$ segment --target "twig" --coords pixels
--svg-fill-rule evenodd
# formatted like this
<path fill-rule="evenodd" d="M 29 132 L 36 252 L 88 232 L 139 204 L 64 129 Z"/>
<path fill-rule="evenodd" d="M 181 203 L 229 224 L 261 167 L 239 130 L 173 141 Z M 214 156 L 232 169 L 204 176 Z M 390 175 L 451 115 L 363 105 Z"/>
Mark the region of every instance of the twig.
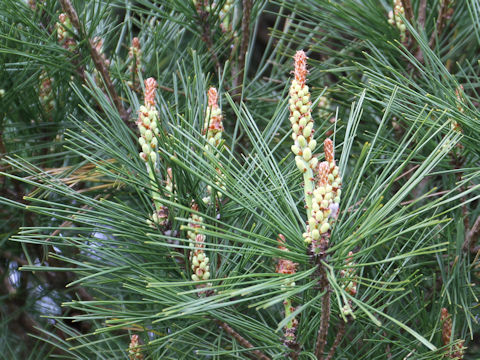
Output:
<path fill-rule="evenodd" d="M 336 349 L 342 340 L 345 334 L 346 326 L 346 322 L 341 319 L 340 320 L 339 328 L 336 330 L 338 331 L 333 344 L 332 345 L 330 350 L 325 360 L 329 360 L 333 359 Z"/>
<path fill-rule="evenodd" d="M 232 87 L 233 95 L 232 96 L 236 103 L 239 103 L 242 97 L 243 89 L 243 78 L 245 69 L 246 53 L 248 49 L 248 45 L 250 36 L 250 21 L 252 6 L 253 5 L 252 0 L 243 0 L 242 30 L 242 35 L 240 47 L 240 52 L 238 58 L 236 72 L 233 78 L 234 82 Z"/>
<path fill-rule="evenodd" d="M 426 16 L 427 4 L 427 0 L 420 0 L 419 8 L 418 12 L 418 16 L 417 21 L 420 28 L 424 28 L 425 26 Z"/>
<path fill-rule="evenodd" d="M 408 22 L 412 23 L 413 17 L 413 10 L 411 2 L 411 0 L 402 0 L 402 5 L 404 9 L 405 13 L 405 17 Z"/>
<path fill-rule="evenodd" d="M 330 319 L 330 286 L 326 278 L 325 270 L 322 267 L 321 271 L 325 274 L 323 275 L 324 280 L 320 283 L 323 283 L 323 287 L 327 292 L 323 295 L 322 302 L 320 325 L 317 336 L 315 355 L 318 360 L 323 360 L 323 353 L 326 343 L 329 325 Z"/>
<path fill-rule="evenodd" d="M 465 242 L 464 240 L 463 247 L 464 251 L 469 250 L 472 252 L 476 252 L 475 249 L 476 251 L 475 245 L 480 235 L 480 216 L 478 216 L 474 224 L 471 229 L 467 232 Z"/>
<path fill-rule="evenodd" d="M 91 39 L 89 38 L 88 43 L 89 50 L 96 69 L 101 75 L 104 81 L 107 88 L 108 92 L 112 99 L 115 106 L 121 117 L 125 121 L 127 121 L 129 117 L 128 111 L 124 108 L 119 96 L 118 95 L 109 74 L 108 69 L 103 58 L 98 52 L 95 47 L 95 45 Z M 75 27 L 79 34 L 85 35 L 76 11 L 72 4 L 70 0 L 60 0 L 61 5 L 63 10 L 68 16 L 73 26 Z"/>
<path fill-rule="evenodd" d="M 395 179 L 394 178 L 394 182 L 397 181 L 410 173 L 415 170 L 421 165 L 418 164 L 414 166 L 399 176 Z"/>
<path fill-rule="evenodd" d="M 226 332 L 232 337 L 236 340 L 244 347 L 250 349 L 255 347 L 249 342 L 249 341 L 244 338 L 227 324 L 221 320 L 215 319 L 214 321 Z M 247 356 L 253 359 L 270 360 L 270 358 L 264 354 L 264 353 L 259 350 L 252 350 L 253 355 L 248 355 L 247 353 Z"/>
<path fill-rule="evenodd" d="M 453 7 L 451 12 L 449 6 L 451 2 L 451 0 L 442 0 L 440 9 L 439 11 L 435 30 L 432 32 L 429 43 L 429 47 L 432 48 L 435 46 L 436 39 L 440 37 L 446 23 L 446 20 L 450 17 L 451 17 L 453 11 Z"/>
<path fill-rule="evenodd" d="M 208 22 L 208 18 L 209 14 L 205 9 L 205 4 L 200 4 L 204 2 L 200 2 L 197 6 L 197 10 L 202 28 L 202 39 L 205 43 L 210 54 L 214 62 L 221 79 L 221 73 L 222 67 L 216 54 L 214 50 L 213 42 L 211 37 L 211 33 L 210 26 Z"/>
<path fill-rule="evenodd" d="M 420 0 L 420 1 L 417 20 L 419 29 L 424 29 L 425 27 L 426 16 L 427 4 L 427 0 Z M 421 63 L 425 62 L 424 61 L 424 57 L 423 52 L 419 44 L 418 47 L 417 53 L 414 57 Z"/>

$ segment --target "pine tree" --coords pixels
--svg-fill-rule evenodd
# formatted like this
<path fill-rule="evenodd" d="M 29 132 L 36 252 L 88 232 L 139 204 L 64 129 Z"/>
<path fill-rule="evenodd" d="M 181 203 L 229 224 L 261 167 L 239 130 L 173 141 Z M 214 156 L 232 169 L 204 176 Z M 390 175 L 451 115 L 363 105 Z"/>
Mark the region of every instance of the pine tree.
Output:
<path fill-rule="evenodd" d="M 3 0 L 0 4 L 0 172 L 1 232 L 0 263 L 0 348 L 7 359 L 471 359 L 478 359 L 478 307 L 480 210 L 480 118 L 479 103 L 480 5 L 475 0 L 296 0 L 151 1 Z"/>

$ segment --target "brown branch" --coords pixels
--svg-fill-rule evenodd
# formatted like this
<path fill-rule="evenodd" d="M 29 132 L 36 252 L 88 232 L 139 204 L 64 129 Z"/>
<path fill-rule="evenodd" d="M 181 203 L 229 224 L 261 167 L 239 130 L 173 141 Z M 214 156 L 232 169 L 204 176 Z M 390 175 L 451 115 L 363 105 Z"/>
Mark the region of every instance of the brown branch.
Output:
<path fill-rule="evenodd" d="M 200 4 L 200 1 L 197 6 L 197 10 L 202 28 L 202 39 L 206 45 L 209 52 L 214 62 L 221 79 L 221 73 L 222 67 L 216 54 L 214 50 L 213 42 L 211 37 L 211 33 L 210 26 L 208 20 L 209 12 L 207 12 L 205 8 L 205 4 Z"/>
<path fill-rule="evenodd" d="M 447 20 L 452 16 L 453 12 L 453 8 L 449 8 L 450 3 L 451 5 L 451 0 L 442 0 L 440 9 L 439 11 L 435 30 L 432 32 L 429 43 L 430 48 L 433 48 L 435 45 L 436 39 L 440 37 L 446 24 L 446 20 Z"/>
<path fill-rule="evenodd" d="M 396 178 L 394 179 L 394 183 L 395 182 L 407 175 L 418 168 L 420 165 L 418 164 L 414 166 Z"/>
<path fill-rule="evenodd" d="M 244 338 L 227 324 L 221 320 L 215 319 L 214 322 L 216 323 L 226 332 L 232 337 L 240 344 L 244 347 L 250 349 L 255 347 L 249 342 L 249 341 Z M 270 358 L 264 354 L 264 353 L 259 350 L 252 350 L 253 355 L 245 354 L 249 357 L 253 359 L 270 360 Z"/>
<path fill-rule="evenodd" d="M 480 235 L 480 216 L 478 216 L 474 224 L 471 229 L 467 232 L 465 242 L 464 240 L 463 246 L 463 250 L 465 251 L 469 250 L 472 252 L 476 252 L 475 249 L 476 251 L 475 245 Z"/>
<path fill-rule="evenodd" d="M 329 325 L 330 319 L 330 286 L 326 278 L 326 274 L 325 274 L 323 283 L 326 293 L 323 295 L 322 302 L 320 325 L 317 336 L 315 355 L 318 360 L 323 360 L 323 353 L 326 343 Z M 325 273 L 325 269 L 320 270 Z"/>
<path fill-rule="evenodd" d="M 96 69 L 101 75 L 104 81 L 110 96 L 121 117 L 124 121 L 128 121 L 129 115 L 124 107 L 116 91 L 113 83 L 110 77 L 107 66 L 104 59 L 98 52 L 95 47 L 95 45 L 90 38 L 87 43 L 88 43 L 89 50 Z M 62 8 L 69 18 L 72 24 L 81 35 L 86 37 L 77 14 L 77 13 L 70 0 L 60 0 Z"/>
<path fill-rule="evenodd" d="M 345 334 L 346 326 L 346 322 L 341 319 L 340 318 L 340 323 L 338 328 L 337 330 L 337 334 L 329 352 L 325 360 L 329 360 L 333 359 L 336 349 L 342 340 Z"/>
<path fill-rule="evenodd" d="M 413 22 L 413 16 L 414 18 L 413 10 L 411 2 L 411 0 L 403 0 L 401 1 L 405 12 L 405 16 L 406 20 L 412 24 Z"/>
<path fill-rule="evenodd" d="M 417 21 L 420 28 L 424 28 L 425 26 L 426 16 L 427 4 L 427 0 L 420 0 L 419 8 L 418 13 Z"/>
<path fill-rule="evenodd" d="M 424 29 L 425 27 L 426 16 L 427 4 L 427 0 L 420 0 L 417 21 L 419 29 Z M 425 62 L 424 61 L 424 57 L 423 52 L 420 46 L 421 45 L 418 45 L 418 49 L 415 58 L 421 63 Z"/>
<path fill-rule="evenodd" d="M 246 53 L 248 49 L 248 45 L 250 36 L 250 22 L 251 12 L 253 4 L 252 0 L 243 0 L 242 30 L 242 36 L 240 46 L 240 50 L 238 58 L 236 72 L 233 78 L 233 92 L 232 96 L 236 103 L 239 103 L 242 97 L 243 89 L 243 80 L 245 69 Z"/>

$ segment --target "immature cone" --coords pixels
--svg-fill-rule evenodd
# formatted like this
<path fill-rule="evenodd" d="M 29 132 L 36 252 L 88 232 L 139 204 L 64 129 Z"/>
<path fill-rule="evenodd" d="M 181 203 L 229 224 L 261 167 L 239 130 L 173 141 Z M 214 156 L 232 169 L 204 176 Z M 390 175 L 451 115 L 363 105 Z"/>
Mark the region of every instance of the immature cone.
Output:
<path fill-rule="evenodd" d="M 190 216 L 190 221 L 188 225 L 192 230 L 187 230 L 187 236 L 190 241 L 189 245 L 191 249 L 190 256 L 191 268 L 193 273 L 192 276 L 192 280 L 195 281 L 208 280 L 210 277 L 209 258 L 205 254 L 204 247 L 205 249 L 205 242 L 206 236 L 198 231 L 205 228 L 202 224 L 203 222 L 203 218 L 193 212 Z M 199 206 L 193 203 L 192 210 L 197 211 Z"/>
<path fill-rule="evenodd" d="M 400 15 L 404 16 L 405 15 L 405 11 L 401 0 L 395 0 L 393 10 L 389 12 L 388 17 L 388 21 L 392 26 L 396 26 L 399 29 L 400 33 L 400 37 L 402 42 L 406 42 L 406 26 L 400 17 Z"/>
<path fill-rule="evenodd" d="M 139 348 L 139 344 L 138 335 L 132 335 L 131 337 L 131 341 L 130 343 L 128 352 L 130 360 L 143 360 L 144 358 L 143 354 L 141 353 L 141 349 Z"/>
<path fill-rule="evenodd" d="M 94 36 L 92 43 L 94 47 L 97 52 L 103 59 L 107 67 L 110 66 L 110 60 L 106 58 L 106 56 L 104 53 L 104 47 L 103 49 L 104 42 L 103 38 L 96 36 L 95 38 Z"/>

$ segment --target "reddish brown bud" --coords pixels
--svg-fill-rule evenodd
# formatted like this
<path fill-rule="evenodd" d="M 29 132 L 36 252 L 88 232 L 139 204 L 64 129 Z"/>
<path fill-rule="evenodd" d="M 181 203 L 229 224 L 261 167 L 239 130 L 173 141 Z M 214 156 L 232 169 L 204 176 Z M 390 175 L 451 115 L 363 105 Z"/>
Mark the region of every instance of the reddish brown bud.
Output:
<path fill-rule="evenodd" d="M 324 147 L 325 157 L 326 161 L 330 163 L 334 161 L 334 150 L 333 141 L 329 138 L 327 138 L 324 142 Z"/>
<path fill-rule="evenodd" d="M 217 88 L 211 87 L 210 88 L 208 91 L 208 106 L 213 107 L 218 107 L 218 93 L 216 89 Z"/>
<path fill-rule="evenodd" d="M 138 37 L 134 37 L 132 40 L 132 47 L 139 49 L 140 49 L 140 42 Z"/>
<path fill-rule="evenodd" d="M 144 81 L 145 87 L 145 106 L 147 107 L 151 106 L 155 106 L 155 94 L 157 86 L 157 82 L 156 81 L 152 76 Z"/>
<path fill-rule="evenodd" d="M 308 72 L 306 68 L 306 63 L 307 57 L 304 51 L 300 50 L 301 51 L 297 51 L 294 57 L 294 64 L 295 68 L 294 73 L 296 81 L 302 86 L 304 86 L 306 82 L 306 76 Z"/>

